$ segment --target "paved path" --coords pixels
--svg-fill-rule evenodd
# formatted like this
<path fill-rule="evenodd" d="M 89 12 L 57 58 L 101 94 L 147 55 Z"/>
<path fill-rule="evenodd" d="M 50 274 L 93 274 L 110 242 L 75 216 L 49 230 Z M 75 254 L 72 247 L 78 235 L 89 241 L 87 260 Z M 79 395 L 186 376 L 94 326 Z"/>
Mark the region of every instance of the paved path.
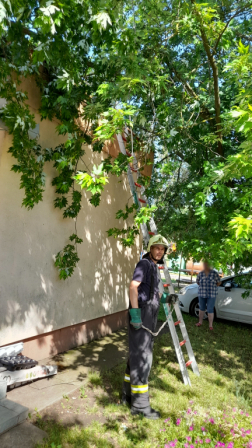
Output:
<path fill-rule="evenodd" d="M 46 433 L 40 429 L 28 422 L 24 422 L 0 436 L 0 448 L 34 448 L 35 444 L 43 441 L 43 439 L 47 437 Z"/>
<path fill-rule="evenodd" d="M 7 398 L 19 404 L 28 408 L 30 413 L 43 411 L 44 414 L 51 409 L 53 404 L 56 403 L 55 410 L 60 408 L 62 397 L 68 395 L 72 400 L 72 396 L 81 386 L 85 387 L 88 382 L 88 373 L 96 371 L 99 372 L 112 368 L 126 360 L 128 353 L 127 329 L 125 328 L 101 339 L 93 341 L 77 348 L 51 358 L 40 361 L 41 364 L 52 365 L 57 363 L 59 373 L 53 377 L 44 378 L 12 390 L 7 393 Z M 7 448 L 18 447 L 33 448 L 35 443 L 40 441 L 47 435 L 30 423 L 26 422 L 0 436 L 0 448 Z M 82 420 L 81 425 L 90 424 L 90 418 L 87 414 L 86 421 Z M 161 334 L 168 332 L 168 326 L 162 330 Z M 92 401 L 87 404 L 92 406 L 93 397 L 87 397 Z M 162 324 L 158 322 L 158 327 Z M 75 394 L 77 399 L 79 394 Z"/>
<path fill-rule="evenodd" d="M 30 412 L 39 411 L 61 399 L 63 395 L 66 395 L 71 393 L 81 386 L 86 384 L 89 371 L 101 371 L 110 369 L 127 359 L 127 330 L 123 329 L 101 339 L 93 341 L 77 348 L 51 358 L 40 361 L 40 364 L 44 364 L 48 365 L 57 364 L 59 372 L 57 375 L 38 380 L 28 384 L 12 390 L 7 393 L 7 397 L 15 402 L 28 407 Z"/>

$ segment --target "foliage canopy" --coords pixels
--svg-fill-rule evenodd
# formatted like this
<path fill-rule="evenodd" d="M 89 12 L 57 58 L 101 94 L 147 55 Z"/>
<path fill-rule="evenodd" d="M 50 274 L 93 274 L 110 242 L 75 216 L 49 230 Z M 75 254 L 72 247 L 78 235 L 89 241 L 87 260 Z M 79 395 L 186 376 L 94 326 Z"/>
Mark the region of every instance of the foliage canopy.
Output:
<path fill-rule="evenodd" d="M 109 173 L 119 176 L 126 171 L 129 157 L 121 155 L 115 160 L 109 158 L 101 165 L 85 172 L 78 171 L 78 163 L 83 155 L 83 143 L 92 144 L 93 150 L 100 152 L 105 141 L 128 127 L 134 127 L 134 150 L 139 147 L 147 154 L 154 150 L 155 162 L 147 193 L 154 208 L 148 207 L 139 212 L 132 206 L 118 212 L 117 217 L 127 219 L 130 212 L 135 214 L 135 225 L 125 230 L 109 229 L 109 235 L 119 237 L 125 245 L 133 244 L 140 223 L 146 221 L 153 211 L 160 232 L 176 241 L 185 258 L 192 256 L 196 259 L 211 257 L 216 267 L 234 263 L 237 268 L 252 265 L 251 183 L 252 179 L 252 94 L 251 13 L 252 1 L 211 0 L 204 4 L 194 0 L 143 0 L 130 2 L 114 0 L 62 0 L 48 1 L 2 0 L 0 6 L 0 91 L 1 97 L 6 99 L 6 105 L 0 111 L 1 116 L 13 137 L 13 144 L 9 150 L 15 159 L 13 170 L 21 175 L 21 186 L 24 190 L 23 205 L 29 209 L 42 200 L 45 181 L 43 167 L 46 162 L 53 161 L 58 174 L 53 181 L 57 196 L 54 202 L 55 207 L 62 209 L 64 217 L 77 218 L 81 205 L 81 194 L 77 184 L 91 193 L 90 202 L 98 207 L 103 189 L 109 178 Z M 30 138 L 27 132 L 35 126 L 34 117 L 26 104 L 27 94 L 19 89 L 19 81 L 25 76 L 34 76 L 41 90 L 41 119 L 59 118 L 58 134 L 67 136 L 67 142 L 55 148 L 43 148 Z M 57 256 L 56 263 L 63 279 L 71 275 L 78 260 L 76 244 L 81 242 L 75 232 L 70 238 L 76 245 L 68 244 Z M 80 119 L 87 127 L 80 126 Z"/>

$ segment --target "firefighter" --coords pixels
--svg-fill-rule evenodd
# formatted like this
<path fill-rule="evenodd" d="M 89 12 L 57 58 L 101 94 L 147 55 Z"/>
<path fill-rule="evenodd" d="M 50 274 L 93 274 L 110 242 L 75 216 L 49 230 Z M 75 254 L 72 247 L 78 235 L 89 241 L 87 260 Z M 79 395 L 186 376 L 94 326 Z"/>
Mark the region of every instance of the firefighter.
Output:
<path fill-rule="evenodd" d="M 136 415 L 140 414 L 149 419 L 158 419 L 161 414 L 150 407 L 148 388 L 148 379 L 152 363 L 154 336 L 142 328 L 142 324 L 147 328 L 154 332 L 157 322 L 158 313 L 160 304 L 159 283 L 159 278 L 156 263 L 163 263 L 163 258 L 167 251 L 169 245 L 166 239 L 160 235 L 156 235 L 150 238 L 147 251 L 142 260 L 139 261 L 135 269 L 132 280 L 130 284 L 129 331 L 129 355 L 123 383 L 122 404 L 129 404 L 131 407 L 131 414 Z M 167 294 L 163 294 L 164 300 L 168 302 Z"/>

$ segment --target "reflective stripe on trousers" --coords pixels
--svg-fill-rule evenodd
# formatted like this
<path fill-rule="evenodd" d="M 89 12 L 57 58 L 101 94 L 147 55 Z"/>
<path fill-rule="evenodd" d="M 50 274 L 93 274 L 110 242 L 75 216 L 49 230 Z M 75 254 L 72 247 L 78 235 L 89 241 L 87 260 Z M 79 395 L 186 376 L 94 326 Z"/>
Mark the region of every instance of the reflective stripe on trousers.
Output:
<path fill-rule="evenodd" d="M 154 337 L 144 329 L 135 330 L 132 325 L 129 324 L 129 357 L 125 373 L 123 385 L 123 393 L 131 397 L 131 405 L 138 408 L 144 408 L 149 406 L 148 379 L 150 371 L 152 365 Z M 148 302 L 141 304 L 141 316 L 143 325 L 154 331 L 156 326 L 159 307 L 159 303 L 155 301 L 148 301 Z"/>

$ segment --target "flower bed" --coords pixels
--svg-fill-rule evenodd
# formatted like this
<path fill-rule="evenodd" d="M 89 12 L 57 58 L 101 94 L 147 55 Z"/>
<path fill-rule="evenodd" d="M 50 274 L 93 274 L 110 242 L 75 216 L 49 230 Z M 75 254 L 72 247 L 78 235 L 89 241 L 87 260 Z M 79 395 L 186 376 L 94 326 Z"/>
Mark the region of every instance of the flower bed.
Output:
<path fill-rule="evenodd" d="M 160 441 L 159 447 L 170 448 L 174 447 L 179 448 L 195 448 L 200 447 L 217 448 L 221 447 L 226 448 L 252 448 L 252 418 L 248 413 L 236 408 L 228 408 L 222 411 L 215 409 L 207 412 L 201 408 L 193 406 L 193 402 L 191 402 L 191 407 L 181 413 L 177 419 L 173 421 L 169 418 L 166 419 L 160 429 L 159 441 Z"/>

